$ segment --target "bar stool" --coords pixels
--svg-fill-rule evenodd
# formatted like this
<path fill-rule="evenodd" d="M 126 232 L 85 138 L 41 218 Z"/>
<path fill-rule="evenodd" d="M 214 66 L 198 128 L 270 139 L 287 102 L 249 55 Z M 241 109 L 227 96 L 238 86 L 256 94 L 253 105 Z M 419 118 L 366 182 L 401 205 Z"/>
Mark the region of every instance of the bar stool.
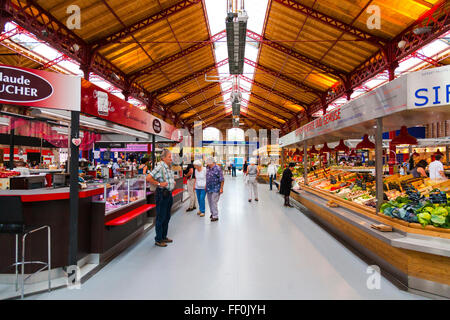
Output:
<path fill-rule="evenodd" d="M 18 269 L 19 265 L 21 268 L 21 300 L 24 296 L 24 289 L 25 281 L 32 276 L 48 268 L 48 290 L 51 291 L 51 277 L 50 273 L 51 269 L 51 229 L 49 225 L 37 226 L 28 226 L 24 224 L 23 209 L 23 205 L 20 196 L 6 196 L 4 197 L 0 197 L 0 206 L 2 209 L 2 213 L 0 216 L 0 233 L 7 234 L 14 234 L 16 239 L 15 248 L 15 263 L 11 265 L 15 267 L 16 281 L 15 280 L 16 291 L 18 291 L 19 274 Z M 27 236 L 31 234 L 44 229 L 47 229 L 48 238 L 47 243 L 48 256 L 47 263 L 40 261 L 25 261 L 25 245 Z M 25 278 L 24 268 L 26 264 L 40 264 L 44 266 L 38 270 Z M 22 253 L 21 262 L 18 261 L 19 249 L 19 236 L 21 236 L 22 246 Z"/>

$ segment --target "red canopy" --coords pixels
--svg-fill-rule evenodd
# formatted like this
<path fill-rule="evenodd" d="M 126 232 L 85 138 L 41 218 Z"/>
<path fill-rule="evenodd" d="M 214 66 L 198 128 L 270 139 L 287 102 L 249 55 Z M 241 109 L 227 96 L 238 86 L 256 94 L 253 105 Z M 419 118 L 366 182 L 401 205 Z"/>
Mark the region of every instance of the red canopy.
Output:
<path fill-rule="evenodd" d="M 357 144 L 356 149 L 373 149 L 375 148 L 375 144 L 370 141 L 368 137 L 368 134 L 365 134 L 362 141 L 361 142 Z"/>

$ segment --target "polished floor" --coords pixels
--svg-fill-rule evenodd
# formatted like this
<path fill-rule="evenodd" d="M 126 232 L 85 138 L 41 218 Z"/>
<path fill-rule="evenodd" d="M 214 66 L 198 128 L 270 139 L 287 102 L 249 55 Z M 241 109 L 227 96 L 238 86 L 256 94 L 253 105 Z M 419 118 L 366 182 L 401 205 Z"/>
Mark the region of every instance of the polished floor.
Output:
<path fill-rule="evenodd" d="M 233 178 L 227 177 L 224 194 L 219 203 L 219 222 L 209 222 L 209 212 L 202 218 L 193 213 L 185 213 L 186 204 L 172 217 L 168 236 L 174 239 L 174 243 L 165 248 L 155 247 L 154 242 L 154 231 L 149 232 L 144 239 L 120 255 L 78 289 L 62 289 L 29 297 L 29 299 L 421 299 L 421 297 L 402 291 L 382 277 L 379 289 L 369 290 L 367 286 L 367 264 L 360 259 L 297 209 L 282 207 L 283 199 L 276 191 L 269 191 L 268 185 L 259 185 L 259 202 L 248 202 L 246 189 L 242 177 Z"/>

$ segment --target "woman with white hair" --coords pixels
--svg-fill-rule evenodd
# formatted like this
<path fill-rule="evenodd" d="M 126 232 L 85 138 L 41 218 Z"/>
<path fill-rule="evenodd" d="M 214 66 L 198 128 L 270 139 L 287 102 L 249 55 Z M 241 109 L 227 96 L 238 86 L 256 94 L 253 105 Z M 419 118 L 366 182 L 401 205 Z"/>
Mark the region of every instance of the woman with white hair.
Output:
<path fill-rule="evenodd" d="M 223 192 L 224 179 L 222 171 L 220 167 L 216 165 L 214 158 L 211 157 L 206 160 L 206 164 L 208 168 L 206 174 L 206 191 L 209 205 L 211 213 L 211 221 L 218 221 L 218 203 L 220 196 Z"/>
<path fill-rule="evenodd" d="M 193 164 L 195 168 L 196 172 L 196 174 L 194 180 L 195 190 L 199 207 L 199 211 L 197 214 L 202 218 L 205 214 L 205 208 L 206 186 L 206 170 L 207 169 L 202 166 L 202 162 L 199 160 L 195 160 Z"/>
<path fill-rule="evenodd" d="M 257 178 L 259 174 L 259 169 L 256 165 L 256 162 L 253 158 L 251 161 L 250 159 L 250 164 L 247 169 L 246 176 L 247 174 L 247 181 L 248 187 L 249 197 L 248 201 L 251 202 L 252 200 L 252 196 L 254 196 L 255 201 L 258 201 L 257 179 Z"/>

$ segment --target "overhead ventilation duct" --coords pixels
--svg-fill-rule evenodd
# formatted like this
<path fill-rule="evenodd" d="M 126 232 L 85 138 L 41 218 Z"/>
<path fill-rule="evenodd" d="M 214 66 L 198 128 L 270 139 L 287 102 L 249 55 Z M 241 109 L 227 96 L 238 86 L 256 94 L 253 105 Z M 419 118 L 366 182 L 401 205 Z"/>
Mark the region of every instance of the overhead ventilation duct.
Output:
<path fill-rule="evenodd" d="M 235 117 L 239 117 L 240 115 L 240 108 L 241 104 L 242 96 L 241 92 L 232 92 L 230 96 L 230 98 L 232 105 L 232 115 Z"/>
<path fill-rule="evenodd" d="M 239 117 L 240 115 L 240 102 L 233 102 L 232 105 L 232 115 L 236 117 Z"/>
<path fill-rule="evenodd" d="M 230 74 L 235 75 L 243 74 L 245 50 L 247 28 L 247 24 L 248 16 L 246 12 L 243 7 L 243 1 L 240 9 L 228 6 L 228 10 L 226 20 L 226 26 L 227 42 L 229 65 L 229 70 Z"/>

